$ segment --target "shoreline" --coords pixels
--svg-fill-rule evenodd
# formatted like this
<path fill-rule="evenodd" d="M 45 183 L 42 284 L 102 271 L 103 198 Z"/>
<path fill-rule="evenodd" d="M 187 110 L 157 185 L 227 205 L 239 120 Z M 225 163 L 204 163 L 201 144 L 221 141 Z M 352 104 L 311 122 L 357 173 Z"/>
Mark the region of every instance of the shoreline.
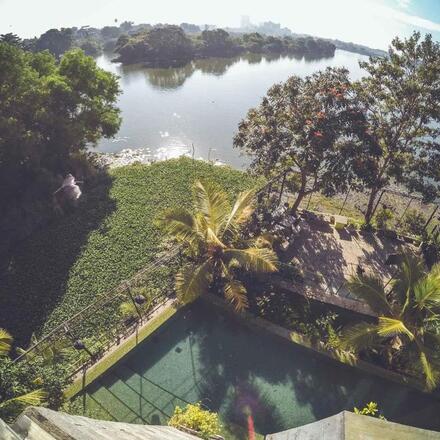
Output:
<path fill-rule="evenodd" d="M 151 164 L 181 157 L 186 157 L 212 164 L 216 166 L 228 166 L 228 164 L 217 159 L 215 160 L 208 160 L 202 157 L 194 157 L 187 151 L 176 153 L 166 151 L 166 148 L 158 149 L 154 154 L 150 148 L 126 148 L 114 153 L 106 152 L 95 152 L 98 166 L 110 169 L 117 168 L 129 165 L 135 164 L 151 165 Z"/>

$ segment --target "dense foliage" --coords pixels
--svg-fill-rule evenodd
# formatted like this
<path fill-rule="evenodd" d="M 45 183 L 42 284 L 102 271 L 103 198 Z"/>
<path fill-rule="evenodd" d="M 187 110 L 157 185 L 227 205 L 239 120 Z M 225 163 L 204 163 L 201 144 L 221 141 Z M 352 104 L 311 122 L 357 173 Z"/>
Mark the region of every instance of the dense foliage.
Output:
<path fill-rule="evenodd" d="M 109 178 L 93 188 L 84 188 L 85 198 L 76 211 L 55 221 L 15 248 L 10 269 L 2 279 L 0 290 L 2 305 L 0 312 L 0 321 L 17 339 L 20 345 L 26 346 L 32 332 L 41 330 L 45 332 L 66 319 L 94 300 L 97 294 L 104 293 L 155 259 L 163 239 L 163 235 L 153 222 L 164 209 L 176 207 L 191 208 L 192 204 L 191 188 L 196 179 L 211 180 L 223 188 L 232 199 L 240 191 L 254 186 L 257 181 L 241 172 L 187 159 L 180 159 L 147 166 L 136 165 L 113 170 Z M 169 280 L 169 272 L 164 270 L 163 278 L 158 277 L 155 288 L 163 286 Z M 96 326 L 99 327 L 100 311 L 96 311 Z"/>
<path fill-rule="evenodd" d="M 431 201 L 438 197 L 440 188 L 440 157 L 438 153 L 440 146 L 440 43 L 433 41 L 429 34 L 422 39 L 420 33 L 414 33 L 410 38 L 403 40 L 396 38 L 392 41 L 387 58 L 374 58 L 359 64 L 368 74 L 362 80 L 355 84 L 358 99 L 363 107 L 368 123 L 368 132 L 381 153 L 374 158 L 372 166 L 361 173 L 366 187 L 370 192 L 365 218 L 368 224 L 371 221 L 377 199 L 381 190 L 391 182 L 396 182 L 405 186 L 411 191 L 417 191 L 423 194 L 426 200 Z"/>
<path fill-rule="evenodd" d="M 201 406 L 199 402 L 195 404 L 189 404 L 183 409 L 178 406 L 176 406 L 173 416 L 170 419 L 168 423 L 169 425 L 180 429 L 185 428 L 195 431 L 204 439 L 209 439 L 213 436 L 220 435 L 222 428 L 217 414 L 204 409 Z"/>
<path fill-rule="evenodd" d="M 223 29 L 205 30 L 199 34 L 186 34 L 181 27 L 166 25 L 130 35 L 121 35 L 116 46 L 116 51 L 119 55 L 118 60 L 127 64 L 131 63 L 144 62 L 155 65 L 186 63 L 191 59 L 209 57 L 230 57 L 244 52 L 286 54 L 317 57 L 334 55 L 335 46 L 325 40 L 309 37 L 282 37 L 265 36 L 258 33 L 246 34 L 242 36 L 233 36 Z"/>
<path fill-rule="evenodd" d="M 244 226 L 248 223 L 254 210 L 255 191 L 251 190 L 240 193 L 232 206 L 229 202 L 227 194 L 220 188 L 210 183 L 197 181 L 194 186 L 194 205 L 193 212 L 180 208 L 174 208 L 161 214 L 158 220 L 166 233 L 184 245 L 189 261 L 176 275 L 176 291 L 180 299 L 185 302 L 190 302 L 209 291 L 222 292 L 228 301 L 232 303 L 237 311 L 243 311 L 248 305 L 247 290 L 236 274 L 241 270 L 258 273 L 268 273 L 277 271 L 277 258 L 268 241 L 261 236 L 254 236 L 249 241 L 243 233 Z"/>
<path fill-rule="evenodd" d="M 295 212 L 303 198 L 309 194 L 320 191 L 328 195 L 341 191 L 346 191 L 356 178 L 356 170 L 368 168 L 368 162 L 373 152 L 370 147 L 371 143 L 365 133 L 365 119 L 354 94 L 348 76 L 348 70 L 337 68 L 330 68 L 304 78 L 293 76 L 284 83 L 273 85 L 258 107 L 250 110 L 245 120 L 240 123 L 238 132 L 234 139 L 234 146 L 240 148 L 253 158 L 251 166 L 252 171 L 270 177 L 290 168 L 296 171 L 297 180 L 292 182 L 292 190 L 298 194 L 292 209 Z"/>
<path fill-rule="evenodd" d="M 6 331 L 0 328 L 0 418 L 6 421 L 11 421 L 17 416 L 23 407 L 30 405 L 36 406 L 45 404 L 53 408 L 58 408 L 63 399 L 62 391 L 67 382 L 63 366 L 59 363 L 49 362 L 42 357 L 36 358 L 32 365 L 25 362 L 19 363 L 13 363 L 9 356 L 13 339 Z"/>
<path fill-rule="evenodd" d="M 51 194 L 59 186 L 60 178 L 69 172 L 80 178 L 87 176 L 89 166 L 87 160 L 86 148 L 95 145 L 100 138 L 113 136 L 119 128 L 120 123 L 119 110 L 114 106 L 120 90 L 116 76 L 97 67 L 95 61 L 77 50 L 66 53 L 58 63 L 47 51 L 34 54 L 20 49 L 15 45 L 0 42 L 0 202 L 3 214 L 0 224 L 0 233 L 12 236 L 22 221 L 31 222 L 31 215 L 40 204 L 46 209 L 51 200 Z"/>
<path fill-rule="evenodd" d="M 359 273 L 350 279 L 347 287 L 350 292 L 361 300 L 366 302 L 378 316 L 377 321 L 372 323 L 362 322 L 349 327 L 345 331 L 343 338 L 345 347 L 350 347 L 359 352 L 367 352 L 372 349 L 379 354 L 383 362 L 388 366 L 423 375 L 427 388 L 431 390 L 439 384 L 439 362 L 438 355 L 439 343 L 437 331 L 440 320 L 440 266 L 436 265 L 426 274 L 423 263 L 419 257 L 408 253 L 404 255 L 397 274 L 389 285 L 385 285 L 382 279 L 373 274 Z"/>

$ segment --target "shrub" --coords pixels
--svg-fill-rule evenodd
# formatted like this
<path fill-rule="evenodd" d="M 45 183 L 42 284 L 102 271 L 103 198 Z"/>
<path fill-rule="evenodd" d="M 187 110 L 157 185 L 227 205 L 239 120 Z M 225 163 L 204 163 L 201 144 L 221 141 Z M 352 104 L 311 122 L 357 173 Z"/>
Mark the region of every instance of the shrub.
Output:
<path fill-rule="evenodd" d="M 217 414 L 201 408 L 200 402 L 195 404 L 188 404 L 185 409 L 176 406 L 174 413 L 168 423 L 171 426 L 178 428 L 184 427 L 198 432 L 199 435 L 204 439 L 208 439 L 212 436 L 221 434 L 221 425 Z"/>
<path fill-rule="evenodd" d="M 357 414 L 361 415 L 365 415 L 378 418 L 382 420 L 386 420 L 384 416 L 379 412 L 378 406 L 376 402 L 369 402 L 364 408 L 360 409 L 356 407 L 354 407 L 354 413 Z"/>
<path fill-rule="evenodd" d="M 403 232 L 411 235 L 418 236 L 423 235 L 424 230 L 424 226 L 427 220 L 423 213 L 415 209 L 411 209 L 413 210 L 408 210 L 403 220 L 402 226 Z"/>
<path fill-rule="evenodd" d="M 387 207 L 383 206 L 376 214 L 375 218 L 375 222 L 378 229 L 387 229 L 389 225 L 389 223 L 392 219 L 394 216 L 393 211 Z"/>

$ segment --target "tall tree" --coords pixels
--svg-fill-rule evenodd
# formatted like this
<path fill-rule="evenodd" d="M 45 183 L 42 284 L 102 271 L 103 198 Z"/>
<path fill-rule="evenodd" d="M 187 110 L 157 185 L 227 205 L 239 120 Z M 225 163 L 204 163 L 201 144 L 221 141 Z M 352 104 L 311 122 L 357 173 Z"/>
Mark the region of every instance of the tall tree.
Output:
<path fill-rule="evenodd" d="M 258 107 L 250 110 L 245 120 L 240 123 L 238 132 L 234 139 L 234 146 L 240 148 L 253 158 L 251 168 L 254 172 L 263 173 L 266 177 L 270 177 L 291 166 L 297 173 L 297 196 L 292 208 L 295 212 L 305 196 L 314 192 L 321 191 L 329 195 L 347 189 L 355 177 L 357 167 L 368 167 L 369 155 L 375 153 L 371 150 L 368 137 L 365 133 L 365 119 L 352 90 L 347 69 L 328 68 L 303 79 L 297 76 L 290 77 L 285 83 L 277 84 L 270 88 L 266 96 Z"/>
<path fill-rule="evenodd" d="M 95 145 L 101 137 L 112 137 L 117 131 L 120 124 L 119 110 L 115 106 L 119 90 L 117 77 L 97 67 L 95 61 L 78 50 L 66 53 L 59 63 L 47 51 L 34 54 L 4 43 L 0 43 L 0 202 L 4 214 L 8 213 L 8 208 L 18 206 L 25 201 L 43 202 L 50 198 L 51 192 L 57 188 L 56 176 L 76 171 L 73 167 L 81 158 L 85 163 L 87 147 Z M 2 230 L 2 221 L 5 215 L 0 220 L 0 230 Z"/>
<path fill-rule="evenodd" d="M 46 32 L 39 37 L 36 41 L 34 47 L 34 51 L 39 51 L 48 50 L 57 58 L 67 51 L 72 48 L 74 37 L 74 31 L 70 28 L 61 28 L 60 30 L 56 29 L 51 29 Z"/>
<path fill-rule="evenodd" d="M 369 323 L 360 323 L 345 329 L 343 335 L 343 346 L 352 348 L 359 352 L 374 347 L 386 355 L 386 361 L 392 364 L 398 359 L 409 369 L 423 374 L 428 389 L 434 389 L 438 384 L 439 376 L 438 350 L 440 342 L 437 332 L 440 321 L 440 265 L 434 266 L 430 273 L 425 273 L 423 263 L 420 258 L 410 254 L 406 254 L 393 282 L 386 286 L 382 279 L 373 274 L 360 274 L 352 277 L 347 286 L 350 292 L 361 300 L 366 302 L 378 315 L 377 322 Z"/>
<path fill-rule="evenodd" d="M 249 271 L 258 273 L 273 272 L 277 270 L 277 256 L 270 248 L 260 246 L 264 240 L 256 238 L 250 243 L 246 243 L 240 233 L 243 226 L 250 218 L 253 208 L 254 191 L 247 191 L 239 194 L 234 205 L 230 206 L 225 192 L 209 183 L 196 182 L 194 189 L 195 196 L 194 213 L 180 208 L 164 212 L 160 217 L 158 222 L 168 234 L 183 244 L 191 262 L 176 275 L 176 290 L 180 298 L 185 301 L 190 301 L 207 292 L 209 288 L 222 290 L 225 296 L 235 307 L 238 312 L 246 308 L 248 304 L 245 286 L 237 279 L 236 275 L 240 268 Z"/>
<path fill-rule="evenodd" d="M 23 42 L 22 41 L 20 37 L 19 38 L 16 34 L 10 33 L 6 33 L 8 34 L 1 34 L 0 37 L 0 42 L 5 43 L 6 43 L 20 47 L 22 47 Z"/>
<path fill-rule="evenodd" d="M 361 62 L 360 66 L 369 73 L 355 85 L 360 100 L 368 120 L 369 132 L 380 152 L 371 168 L 362 174 L 365 185 L 370 191 L 365 217 L 367 224 L 371 221 L 377 199 L 382 189 L 392 181 L 405 185 L 409 190 L 421 192 L 427 201 L 431 201 L 439 194 L 440 172 L 440 44 L 433 41 L 429 34 L 422 40 L 419 33 L 414 33 L 410 38 L 403 40 L 396 38 L 392 41 L 389 51 L 389 57 L 373 58 L 366 62 Z"/>

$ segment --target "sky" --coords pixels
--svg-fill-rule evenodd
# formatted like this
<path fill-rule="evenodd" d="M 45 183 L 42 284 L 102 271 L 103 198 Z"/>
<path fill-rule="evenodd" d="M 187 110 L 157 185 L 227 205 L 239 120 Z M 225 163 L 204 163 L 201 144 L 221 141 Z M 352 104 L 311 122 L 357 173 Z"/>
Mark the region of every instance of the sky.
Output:
<path fill-rule="evenodd" d="M 206 0 L 81 0 L 70 1 L 62 0 L 0 0 L 0 33 L 13 32 L 24 38 L 37 36 L 51 28 L 55 28 L 87 25 L 100 27 L 128 20 L 138 23 L 168 23 L 177 24 L 184 22 L 222 26 L 239 26 L 241 15 L 248 15 L 253 23 L 257 23 L 269 20 L 278 22 L 297 33 L 304 33 L 329 38 L 335 38 L 367 45 L 375 48 L 386 49 L 394 36 L 409 36 L 414 29 L 424 33 L 431 33 L 436 40 L 440 41 L 440 0 L 273 0 L 269 2 L 258 0 L 219 0 L 215 2 Z"/>

